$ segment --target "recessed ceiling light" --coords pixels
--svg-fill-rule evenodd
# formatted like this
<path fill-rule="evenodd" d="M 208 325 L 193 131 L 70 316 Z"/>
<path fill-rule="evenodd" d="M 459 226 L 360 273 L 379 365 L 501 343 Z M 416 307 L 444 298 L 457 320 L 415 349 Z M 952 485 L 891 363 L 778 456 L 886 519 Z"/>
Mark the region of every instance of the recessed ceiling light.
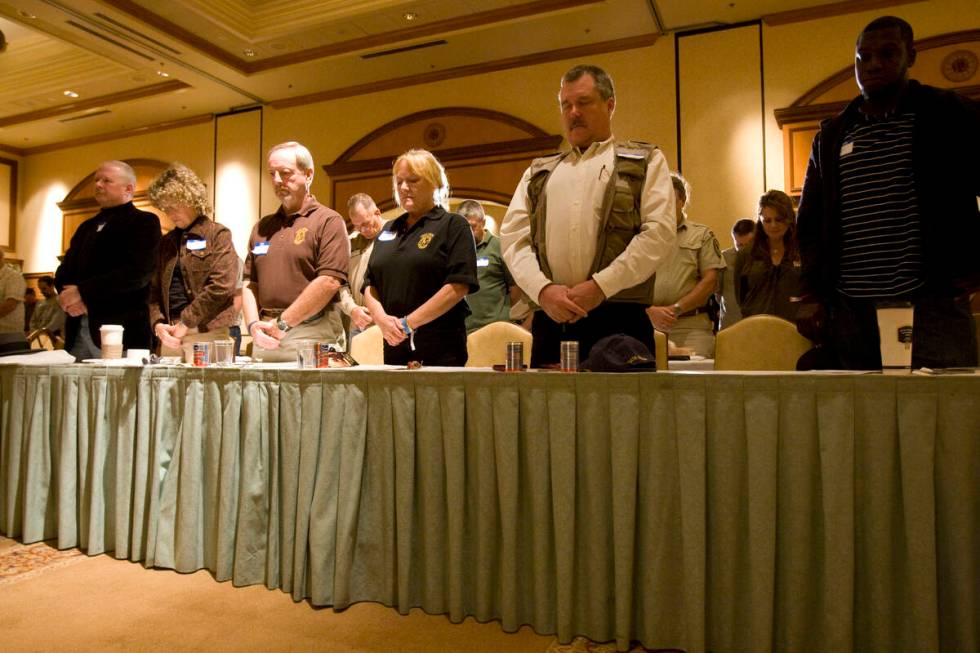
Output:
<path fill-rule="evenodd" d="M 408 22 L 412 22 L 418 19 L 419 17 L 418 13 L 410 11 L 403 13 L 403 19 Z"/>
<path fill-rule="evenodd" d="M 19 10 L 18 13 L 20 16 L 26 19 L 32 20 L 36 19 L 36 15 L 24 10 Z"/>
<path fill-rule="evenodd" d="M 74 90 L 65 90 L 63 93 L 64 96 L 71 98 L 75 98 L 79 97 L 79 93 L 72 91 Z"/>
<path fill-rule="evenodd" d="M 165 78 L 167 78 L 171 75 L 165 71 L 159 70 L 155 73 L 159 76 Z"/>
<path fill-rule="evenodd" d="M 256 54 L 254 50 L 250 48 L 247 48 L 242 51 L 244 56 L 249 57 L 254 57 Z"/>

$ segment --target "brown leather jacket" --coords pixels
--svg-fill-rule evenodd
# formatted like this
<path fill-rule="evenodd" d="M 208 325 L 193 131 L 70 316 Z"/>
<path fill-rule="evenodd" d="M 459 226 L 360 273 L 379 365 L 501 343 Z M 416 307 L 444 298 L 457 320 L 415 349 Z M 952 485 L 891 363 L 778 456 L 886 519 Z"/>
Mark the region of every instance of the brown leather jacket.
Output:
<path fill-rule="evenodd" d="M 238 291 L 240 274 L 239 259 L 233 247 L 231 233 L 227 228 L 202 215 L 184 231 L 175 229 L 164 236 L 160 242 L 157 268 L 150 285 L 150 318 L 151 328 L 160 322 L 171 323 L 179 320 L 187 326 L 203 332 L 234 324 L 238 317 L 233 301 Z M 179 262 L 189 305 L 178 315 L 170 315 L 170 290 L 174 269 Z"/>

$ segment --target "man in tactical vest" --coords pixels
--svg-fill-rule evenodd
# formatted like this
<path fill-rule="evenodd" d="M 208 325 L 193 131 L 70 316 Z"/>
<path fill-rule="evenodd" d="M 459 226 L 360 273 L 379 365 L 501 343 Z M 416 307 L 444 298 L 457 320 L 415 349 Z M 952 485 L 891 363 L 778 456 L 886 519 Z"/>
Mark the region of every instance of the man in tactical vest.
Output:
<path fill-rule="evenodd" d="M 593 344 L 607 335 L 626 333 L 654 349 L 653 327 L 644 309 L 652 303 L 653 274 L 675 247 L 675 202 L 667 161 L 657 147 L 637 141 L 615 142 L 610 122 L 616 105 L 613 84 L 607 73 L 596 66 L 580 65 L 563 75 L 558 98 L 565 136 L 572 150 L 534 160 L 523 176 L 501 226 L 502 255 L 517 284 L 541 308 L 533 315 L 532 367 L 559 362 L 561 340 L 578 340 L 580 360 L 585 360 Z"/>

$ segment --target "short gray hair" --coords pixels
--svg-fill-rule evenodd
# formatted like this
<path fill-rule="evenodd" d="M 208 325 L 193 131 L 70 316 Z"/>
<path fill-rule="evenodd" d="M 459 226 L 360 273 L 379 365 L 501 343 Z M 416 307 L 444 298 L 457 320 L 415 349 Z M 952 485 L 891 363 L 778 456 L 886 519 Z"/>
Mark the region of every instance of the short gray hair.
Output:
<path fill-rule="evenodd" d="M 612 79 L 604 70 L 594 65 L 582 64 L 574 67 L 564 74 L 561 80 L 562 85 L 576 81 L 583 76 L 587 74 L 593 77 L 596 89 L 603 100 L 608 100 L 615 97 L 615 93 Z"/>
<path fill-rule="evenodd" d="M 314 171 L 314 160 L 309 150 L 305 146 L 298 142 L 294 141 L 288 141 L 273 146 L 268 152 L 267 158 L 271 156 L 274 152 L 281 150 L 290 149 L 295 151 L 295 163 L 303 171 Z"/>
<path fill-rule="evenodd" d="M 100 168 L 107 167 L 115 168 L 121 173 L 127 183 L 133 184 L 134 188 L 137 182 L 137 178 L 134 170 L 129 164 L 123 161 L 114 160 L 103 161 L 98 167 Z"/>
<path fill-rule="evenodd" d="M 361 206 L 368 210 L 372 207 L 377 207 L 376 203 L 372 197 L 366 193 L 361 192 L 353 194 L 348 200 L 347 205 L 348 214 L 357 206 Z"/>
<path fill-rule="evenodd" d="M 472 200 L 463 200 L 457 207 L 457 213 L 467 218 L 472 217 L 483 220 L 485 220 L 485 212 L 482 206 L 478 201 Z"/>

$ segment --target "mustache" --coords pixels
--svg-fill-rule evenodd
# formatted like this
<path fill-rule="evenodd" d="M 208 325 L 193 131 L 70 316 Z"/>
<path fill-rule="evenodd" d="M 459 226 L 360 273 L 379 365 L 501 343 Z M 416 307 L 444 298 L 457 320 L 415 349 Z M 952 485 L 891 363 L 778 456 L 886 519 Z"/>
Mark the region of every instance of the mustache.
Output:
<path fill-rule="evenodd" d="M 576 119 L 571 123 L 569 128 L 572 129 L 579 127 L 585 127 L 587 126 L 584 121 L 580 120 L 581 119 Z"/>

